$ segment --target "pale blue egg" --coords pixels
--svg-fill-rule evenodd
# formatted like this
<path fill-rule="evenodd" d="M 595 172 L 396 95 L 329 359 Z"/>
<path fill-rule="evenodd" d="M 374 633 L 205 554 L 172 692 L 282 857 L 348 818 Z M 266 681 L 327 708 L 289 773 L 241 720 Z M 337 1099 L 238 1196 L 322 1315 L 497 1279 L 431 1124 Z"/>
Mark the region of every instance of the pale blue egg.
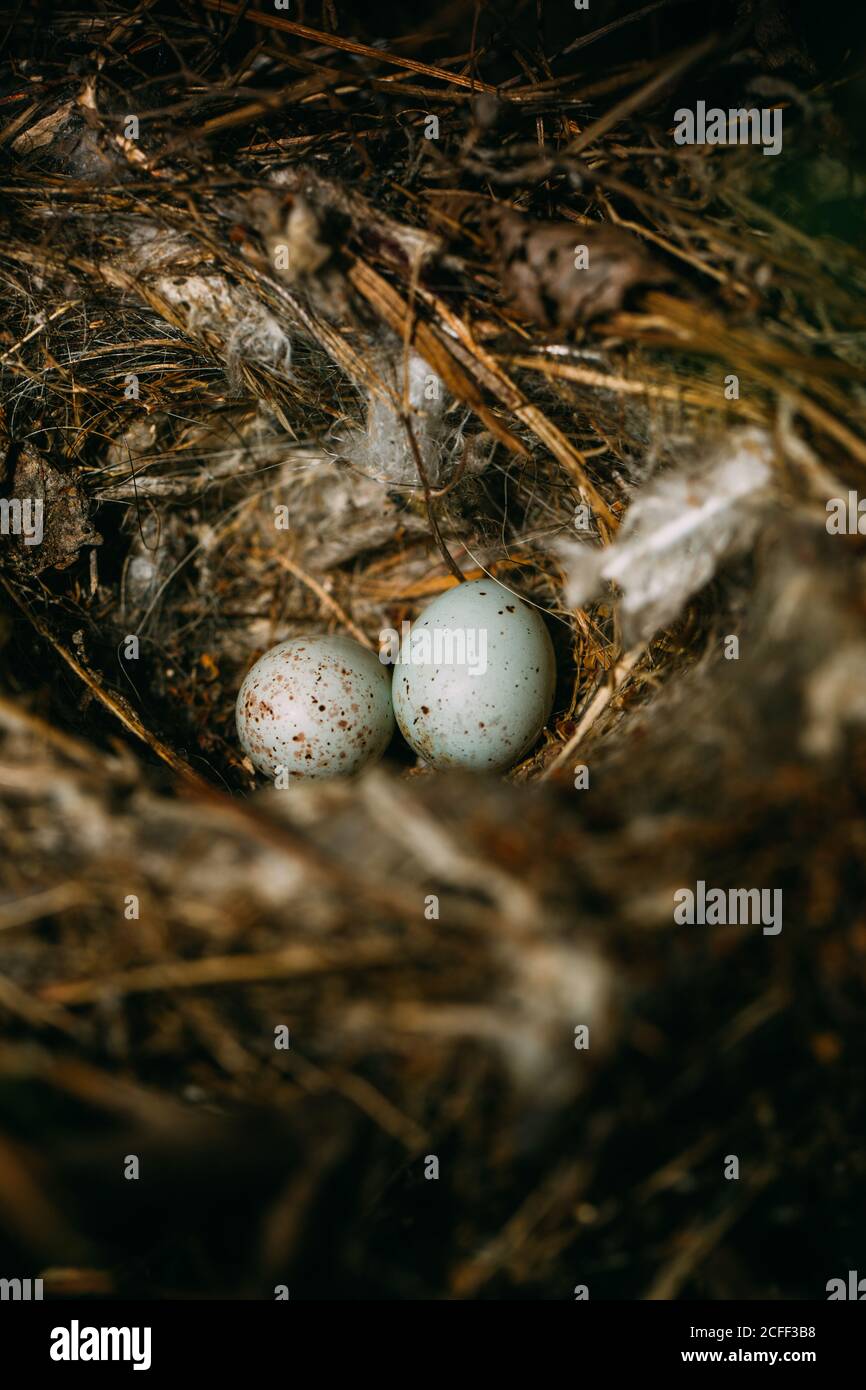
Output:
<path fill-rule="evenodd" d="M 547 721 L 553 702 L 556 673 L 553 646 L 542 615 L 494 580 L 484 579 L 463 583 L 441 595 L 426 608 L 403 639 L 393 673 L 392 690 L 395 718 L 405 738 L 424 761 L 435 767 L 497 772 L 510 768 L 531 748 Z"/>
<path fill-rule="evenodd" d="M 349 637 L 325 635 L 293 639 L 274 646 L 255 663 L 242 683 L 235 708 L 239 742 L 258 770 L 273 778 L 283 768 L 288 779 L 327 778 L 355 773 L 364 765 L 382 756 L 394 732 L 389 675 L 376 656 Z"/>

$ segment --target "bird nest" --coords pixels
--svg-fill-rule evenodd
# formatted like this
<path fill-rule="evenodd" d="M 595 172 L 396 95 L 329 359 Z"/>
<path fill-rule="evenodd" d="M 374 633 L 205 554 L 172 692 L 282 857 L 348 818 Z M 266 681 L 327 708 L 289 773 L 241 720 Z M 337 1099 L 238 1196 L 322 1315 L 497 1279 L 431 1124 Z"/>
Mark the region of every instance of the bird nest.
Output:
<path fill-rule="evenodd" d="M 865 1164 L 848 1139 L 863 1119 L 866 619 L 856 491 L 866 462 L 866 262 L 854 243 L 866 196 L 854 60 L 772 0 L 730 6 L 612 5 L 545 16 L 405 5 L 393 32 L 373 8 L 292 16 L 225 3 L 137 6 L 106 0 L 85 13 L 9 10 L 2 64 L 0 739 L 1 1268 L 44 1276 L 49 1291 L 125 1296 L 469 1298 L 674 1297 L 816 1297 L 851 1265 Z M 242 756 L 233 705 L 248 666 L 277 641 L 316 632 L 347 634 L 371 649 L 451 586 L 489 575 L 544 612 L 559 664 L 554 710 L 537 744 L 501 779 L 433 772 L 397 738 L 381 763 L 355 779 L 274 787 Z M 679 142 L 676 120 L 699 108 L 757 110 L 785 132 L 779 151 L 755 141 Z"/>

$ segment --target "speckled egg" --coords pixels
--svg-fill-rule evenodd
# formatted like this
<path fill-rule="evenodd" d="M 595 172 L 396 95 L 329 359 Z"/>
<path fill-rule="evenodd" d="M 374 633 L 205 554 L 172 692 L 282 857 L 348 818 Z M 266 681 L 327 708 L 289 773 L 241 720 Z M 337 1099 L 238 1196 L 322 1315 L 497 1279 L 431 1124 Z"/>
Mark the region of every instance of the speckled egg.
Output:
<path fill-rule="evenodd" d="M 555 685 L 555 659 L 551 640 L 541 614 L 491 579 L 460 583 L 430 604 L 403 638 L 393 672 L 392 689 L 395 717 L 406 740 L 425 761 L 437 768 L 460 768 L 496 772 L 511 768 L 537 739 L 551 710 Z"/>
<path fill-rule="evenodd" d="M 273 778 L 282 766 L 291 779 L 349 775 L 382 756 L 394 732 L 389 675 L 375 654 L 344 636 L 313 636 L 284 641 L 270 649 L 254 664 L 242 683 L 235 708 L 239 742 L 258 770 Z"/>

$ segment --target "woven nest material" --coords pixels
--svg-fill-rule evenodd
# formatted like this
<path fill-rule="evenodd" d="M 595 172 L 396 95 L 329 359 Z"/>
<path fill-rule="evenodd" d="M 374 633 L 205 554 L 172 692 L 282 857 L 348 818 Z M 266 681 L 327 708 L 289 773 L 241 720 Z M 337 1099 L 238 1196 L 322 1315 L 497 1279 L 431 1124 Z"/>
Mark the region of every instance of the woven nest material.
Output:
<path fill-rule="evenodd" d="M 1 70 L 0 581 L 0 1269 L 45 1277 L 48 1292 L 147 1297 L 454 1298 L 728 1298 L 817 1298 L 862 1257 L 866 945 L 866 552 L 857 525 L 866 458 L 866 292 L 863 79 L 855 44 L 781 1 L 541 8 L 293 6 L 291 13 L 229 4 L 94 3 L 81 9 L 4 8 Z M 433 773 L 400 740 L 359 779 L 276 788 L 255 772 L 236 741 L 233 704 L 244 673 L 276 641 L 313 632 L 347 633 L 370 648 L 460 579 L 491 575 L 545 612 L 560 671 L 553 711 L 540 740 L 505 778 Z M 677 143 L 675 113 L 699 107 L 777 113 L 782 145 Z M 683 923 L 676 905 L 716 889 L 726 913 Z"/>

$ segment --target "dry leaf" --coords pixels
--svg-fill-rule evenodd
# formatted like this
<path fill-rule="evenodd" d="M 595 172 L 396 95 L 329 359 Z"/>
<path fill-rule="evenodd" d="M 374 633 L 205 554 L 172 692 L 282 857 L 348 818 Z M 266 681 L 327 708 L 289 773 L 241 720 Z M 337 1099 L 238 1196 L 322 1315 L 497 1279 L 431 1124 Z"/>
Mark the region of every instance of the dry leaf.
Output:
<path fill-rule="evenodd" d="M 516 306 L 528 317 L 549 328 L 561 331 L 619 310 L 628 291 L 637 285 L 662 283 L 672 276 L 649 255 L 639 239 L 614 226 L 535 222 L 509 210 L 496 212 L 492 225 L 494 242 L 498 250 L 503 287 Z"/>
<path fill-rule="evenodd" d="M 89 502 L 72 477 L 59 471 L 28 443 L 18 449 L 13 485 L 6 500 L 11 504 L 20 502 L 30 535 L 16 534 L 4 537 L 4 555 L 16 570 L 37 574 L 49 568 L 65 569 L 75 562 L 82 546 L 101 544 L 102 538 L 89 524 Z"/>

